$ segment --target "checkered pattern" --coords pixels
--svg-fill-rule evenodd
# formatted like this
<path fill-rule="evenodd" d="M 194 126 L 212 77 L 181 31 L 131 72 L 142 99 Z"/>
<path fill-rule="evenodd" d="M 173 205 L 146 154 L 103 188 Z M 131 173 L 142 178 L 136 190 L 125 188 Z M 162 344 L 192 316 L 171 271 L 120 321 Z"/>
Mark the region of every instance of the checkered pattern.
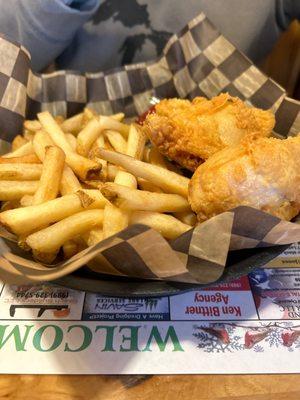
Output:
<path fill-rule="evenodd" d="M 181 31 L 169 40 L 160 59 L 153 62 L 134 64 L 113 71 L 81 74 L 74 72 L 59 71 L 49 74 L 35 74 L 30 69 L 30 57 L 26 50 L 17 44 L 11 42 L 4 37 L 0 37 L 0 128 L 2 148 L 20 131 L 24 118 L 34 118 L 39 110 L 49 110 L 55 115 L 71 116 L 87 105 L 102 114 L 109 114 L 122 111 L 128 116 L 139 115 L 149 108 L 149 100 L 153 95 L 159 98 L 176 96 L 190 99 L 199 95 L 210 97 L 226 91 L 256 106 L 276 112 L 276 132 L 282 136 L 295 135 L 300 129 L 300 103 L 287 97 L 284 90 L 260 71 L 224 37 L 213 27 L 204 14 L 200 14 Z M 229 250 L 238 250 L 264 247 L 300 241 L 300 225 L 282 221 L 270 215 L 248 207 L 240 207 L 209 220 L 172 241 L 167 241 L 157 232 L 147 227 L 139 225 L 133 226 L 83 251 L 64 263 L 50 269 L 35 263 L 12 242 L 5 232 L 0 232 L 0 279 L 10 282 L 21 283 L 37 280 L 53 280 L 65 275 L 86 264 L 94 271 L 114 275 L 207 284 L 217 281 L 223 274 Z"/>
<path fill-rule="evenodd" d="M 150 96 L 191 98 L 200 95 L 210 98 L 222 92 L 227 92 L 263 109 L 271 108 L 276 113 L 277 121 L 276 129 L 281 135 L 296 134 L 300 127 L 300 104 L 286 97 L 285 91 L 273 81 L 267 77 L 258 69 L 223 36 L 217 31 L 204 14 L 200 14 L 187 25 L 181 32 L 172 36 L 166 46 L 160 59 L 154 62 L 140 63 L 105 72 L 80 74 L 75 72 L 57 71 L 50 74 L 35 74 L 30 69 L 30 56 L 24 47 L 10 41 L 4 37 L 0 37 L 0 53 L 1 57 L 0 70 L 0 124 L 1 138 L 10 141 L 19 133 L 24 118 L 34 118 L 39 110 L 48 110 L 57 115 L 70 116 L 80 111 L 86 104 L 100 113 L 109 114 L 122 111 L 128 116 L 139 115 L 148 109 Z"/>
<path fill-rule="evenodd" d="M 219 215 L 194 228 L 172 241 L 167 241 L 157 232 L 143 225 L 135 225 L 77 254 L 67 261 L 49 269 L 28 259 L 28 253 L 23 252 L 12 239 L 11 235 L 4 231 L 0 231 L 1 240 L 0 245 L 0 279 L 6 281 L 20 284 L 32 281 L 43 281 L 57 279 L 87 264 L 95 272 L 104 273 L 116 276 L 127 276 L 146 279 L 161 279 L 171 281 L 206 284 L 212 283 L 220 279 L 224 271 L 229 250 L 236 250 L 284 245 L 300 240 L 300 225 L 284 221 L 258 210 L 247 207 L 239 207 L 234 210 Z M 250 268 L 256 269 L 257 265 L 253 263 Z M 259 260 L 259 267 L 263 260 Z"/>

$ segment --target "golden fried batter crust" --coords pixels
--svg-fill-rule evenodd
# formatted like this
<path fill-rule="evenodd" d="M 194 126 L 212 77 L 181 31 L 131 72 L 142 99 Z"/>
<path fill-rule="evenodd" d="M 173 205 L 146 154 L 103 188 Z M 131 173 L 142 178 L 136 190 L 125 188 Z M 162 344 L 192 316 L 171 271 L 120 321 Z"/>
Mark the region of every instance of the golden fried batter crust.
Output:
<path fill-rule="evenodd" d="M 193 172 L 199 165 L 213 154 L 228 146 L 238 144 L 242 138 L 249 136 L 260 137 L 270 136 L 275 120 L 272 113 L 248 106 L 240 99 L 224 93 L 210 100 L 198 96 L 193 101 L 177 99 L 166 99 L 157 104 L 155 108 L 156 112 L 147 116 L 143 125 L 143 129 L 154 145 L 156 145 L 161 153 Z"/>
<path fill-rule="evenodd" d="M 189 188 L 189 199 L 192 209 L 197 213 L 198 219 L 202 221 L 240 205 L 250 206 L 259 209 L 286 220 L 290 220 L 300 212 L 300 136 L 283 140 L 272 138 L 260 138 L 255 141 L 246 140 L 237 146 L 227 148 L 214 155 L 207 161 L 198 167 L 191 180 Z"/>

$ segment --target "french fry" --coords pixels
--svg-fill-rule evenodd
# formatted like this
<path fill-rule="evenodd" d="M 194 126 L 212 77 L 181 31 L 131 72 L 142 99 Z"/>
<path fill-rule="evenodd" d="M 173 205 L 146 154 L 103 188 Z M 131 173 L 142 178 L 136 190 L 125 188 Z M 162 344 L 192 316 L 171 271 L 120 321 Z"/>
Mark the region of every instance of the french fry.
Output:
<path fill-rule="evenodd" d="M 106 160 L 101 159 L 96 156 L 97 160 L 101 165 L 102 167 L 100 173 L 100 179 L 104 181 L 108 180 L 107 179 L 108 173 L 108 164 Z M 96 140 L 95 145 L 95 149 L 102 148 L 104 148 L 105 144 L 103 135 L 102 135 Z M 97 155 L 97 150 L 96 153 Z"/>
<path fill-rule="evenodd" d="M 62 130 L 67 133 L 71 133 L 76 136 L 80 131 L 82 128 L 83 113 L 79 113 L 81 114 L 77 114 L 63 121 L 61 125 Z"/>
<path fill-rule="evenodd" d="M 90 181 L 85 181 L 83 182 L 86 187 L 86 188 L 91 189 L 99 189 L 103 187 L 104 183 L 103 181 L 99 180 L 88 180 Z"/>
<path fill-rule="evenodd" d="M 14 139 L 12 143 L 12 151 L 15 151 L 22 146 L 27 143 L 27 141 L 23 136 L 19 135 L 17 135 Z"/>
<path fill-rule="evenodd" d="M 147 162 L 160 167 L 163 168 L 167 169 L 166 161 L 163 155 L 158 151 L 156 147 L 152 146 L 154 147 L 149 148 L 148 158 Z"/>
<path fill-rule="evenodd" d="M 96 116 L 99 116 L 95 110 L 86 107 L 84 110 L 84 114 L 85 114 L 87 120 L 89 120 Z M 117 113 L 115 114 L 109 115 L 108 117 L 120 122 L 124 119 L 125 115 L 124 113 Z"/>
<path fill-rule="evenodd" d="M 91 158 L 98 157 L 97 150 L 100 148 L 105 149 L 105 137 L 102 135 L 100 135 L 94 142 L 89 153 L 89 157 Z"/>
<path fill-rule="evenodd" d="M 16 150 L 12 152 L 5 154 L 1 157 L 5 158 L 13 158 L 25 156 L 30 155 L 34 153 L 33 147 L 31 142 L 30 141 L 20 147 Z"/>
<path fill-rule="evenodd" d="M 77 140 L 77 152 L 83 156 L 87 156 L 92 145 L 97 138 L 101 135 L 102 131 L 107 130 L 111 130 L 116 131 L 123 135 L 128 136 L 129 128 L 128 126 L 112 118 L 104 116 L 99 117 L 95 117 L 89 121 L 79 134 L 78 133 Z"/>
<path fill-rule="evenodd" d="M 111 130 L 106 130 L 105 133 L 105 135 L 114 150 L 125 154 L 126 152 L 127 147 L 127 143 L 120 132 Z"/>
<path fill-rule="evenodd" d="M 8 158 L 0 157 L 0 164 L 22 164 L 20 163 L 27 164 L 36 164 L 40 163 L 40 161 L 38 157 L 34 154 L 31 154 L 27 155 L 18 157 Z"/>
<path fill-rule="evenodd" d="M 54 119 L 49 112 L 45 111 L 46 112 L 39 113 L 38 117 L 45 130 L 49 135 L 55 144 L 63 150 L 66 156 L 66 162 L 72 169 L 77 176 L 84 180 L 88 179 L 96 173 L 100 171 L 101 165 L 96 162 L 79 155 L 73 151 L 70 145 L 65 137 L 64 133 L 60 127 Z"/>
<path fill-rule="evenodd" d="M 34 131 L 33 132 L 37 131 L 41 129 L 41 125 L 39 121 L 37 120 L 27 120 L 25 121 L 24 122 L 24 128 L 30 131 Z"/>
<path fill-rule="evenodd" d="M 48 111 L 43 111 L 45 112 L 38 113 L 38 118 L 41 124 L 43 129 L 47 132 L 54 144 L 61 148 L 65 153 L 72 152 L 73 152 L 71 145 L 68 142 L 65 136 L 65 133 L 57 123 L 53 117 Z"/>
<path fill-rule="evenodd" d="M 170 215 L 164 214 L 148 211 L 136 211 L 131 214 L 130 219 L 130 224 L 143 224 L 148 226 L 154 229 L 159 232 L 163 236 L 168 239 L 174 239 L 190 229 L 192 227 L 183 223 L 174 217 Z"/>
<path fill-rule="evenodd" d="M 39 113 L 36 120 L 28 120 L 24 122 L 23 136 L 19 135 L 12 142 L 12 152 L 0 157 L 0 201 L 3 201 L 0 214 L 0 225 L 18 236 L 18 243 L 25 250 L 31 250 L 34 258 L 46 264 L 51 264 L 56 258 L 61 247 L 66 260 L 88 246 L 93 245 L 135 223 L 145 224 L 157 230 L 168 239 L 173 239 L 195 225 L 195 214 L 191 211 L 187 198 L 189 179 L 182 176 L 182 172 L 159 153 L 156 147 L 145 148 L 147 138 L 137 124 L 121 123 L 125 116 L 122 112 L 108 116 L 100 115 L 92 109 L 86 107 L 83 112 L 67 119 L 60 116 L 53 116 L 47 111 Z M 174 213 L 169 215 L 162 213 Z"/>
<path fill-rule="evenodd" d="M 105 238 L 111 236 L 124 229 L 128 226 L 129 222 L 129 212 L 125 210 L 121 210 L 112 204 L 107 204 L 104 209 L 103 232 L 103 237 Z M 137 186 L 137 182 L 133 175 L 128 173 L 124 171 L 118 171 L 115 180 L 116 184 L 123 185 L 135 189 Z"/>
<path fill-rule="evenodd" d="M 104 238 L 111 236 L 124 229 L 128 226 L 130 213 L 125 210 L 121 210 L 115 206 L 111 204 L 105 206 L 104 213 L 103 230 L 103 234 Z M 116 175 L 114 180 L 115 184 L 123 185 L 133 189 L 137 189 L 137 182 L 133 175 L 128 173 L 124 171 L 117 171 Z M 141 153 L 143 152 L 142 148 L 143 146 L 142 142 L 138 138 L 138 133 L 132 130 L 131 135 L 131 140 L 130 145 L 125 147 L 126 141 L 124 144 L 124 149 L 120 149 L 125 152 L 129 151 L 133 153 L 138 153 L 141 149 Z M 119 133 L 119 137 L 116 138 L 116 143 L 120 142 L 122 143 Z M 111 136 L 110 141 L 113 146 L 112 138 Z M 130 136 L 130 130 L 129 133 Z"/>
<path fill-rule="evenodd" d="M 96 159 L 101 165 L 101 170 L 99 174 L 99 176 L 100 180 L 105 182 L 107 180 L 108 176 L 108 165 L 107 161 L 102 159 L 98 157 L 98 149 L 100 148 L 104 148 L 106 147 L 105 143 L 105 139 L 103 135 L 101 135 L 94 143 L 89 153 L 89 158 L 94 159 Z"/>
<path fill-rule="evenodd" d="M 95 117 L 99 117 L 100 115 L 94 110 L 90 108 L 86 107 L 85 108 L 83 114 L 83 121 L 82 125 L 84 126 L 88 121 Z M 124 113 L 115 113 L 117 114 L 108 115 L 108 117 L 120 122 L 124 119 L 125 115 Z"/>
<path fill-rule="evenodd" d="M 107 204 L 104 209 L 103 226 L 103 238 L 106 238 L 112 236 L 127 227 L 129 223 L 129 215 L 127 211 L 121 210 L 113 205 L 111 204 Z"/>
<path fill-rule="evenodd" d="M 107 201 L 98 190 L 81 190 L 77 193 L 60 197 L 38 205 L 34 205 L 24 208 L 20 208 L 6 211 L 0 214 L 0 224 L 4 226 L 9 231 L 17 235 L 25 235 L 47 225 L 61 220 L 86 209 L 99 209 L 104 207 Z"/>
<path fill-rule="evenodd" d="M 20 203 L 20 205 L 23 207 L 31 206 L 33 202 L 33 196 L 31 195 L 25 195 L 21 198 Z"/>
<path fill-rule="evenodd" d="M 37 205 L 56 198 L 58 194 L 63 170 L 65 161 L 65 154 L 59 147 L 55 146 L 46 146 L 45 154 L 42 172 L 38 187 L 34 195 L 33 201 L 32 205 Z"/>
<path fill-rule="evenodd" d="M 27 237 L 26 242 L 30 247 L 30 248 L 39 253 L 44 253 L 48 254 L 54 253 L 59 250 L 60 247 L 69 240 L 71 240 L 74 236 L 79 235 L 94 228 L 102 225 L 103 221 L 103 210 L 95 209 L 97 210 L 91 210 L 83 211 L 68 217 L 50 226 L 32 234 Z"/>
<path fill-rule="evenodd" d="M 187 197 L 188 193 L 188 189 L 189 179 L 179 175 L 171 171 L 164 169 L 164 168 L 133 159 L 132 157 L 119 153 L 111 151 L 104 149 L 99 149 L 98 152 L 99 156 L 107 161 L 122 167 L 126 170 L 132 174 L 137 177 L 143 178 L 160 187 L 167 193 L 175 193 Z"/>
<path fill-rule="evenodd" d="M 158 150 L 155 146 L 151 146 L 149 149 L 148 162 L 154 165 L 159 166 L 163 168 L 167 169 L 167 165 L 168 161 L 167 160 Z"/>
<path fill-rule="evenodd" d="M 89 246 L 91 246 L 103 240 L 103 229 L 101 228 L 95 228 L 85 234 L 86 244 Z"/>
<path fill-rule="evenodd" d="M 89 121 L 88 122 L 84 128 L 80 131 L 77 137 L 77 147 L 76 147 L 78 154 L 82 155 L 83 156 L 87 156 L 92 146 L 92 145 L 101 134 L 103 130 L 103 127 L 99 118 L 94 118 Z"/>
<path fill-rule="evenodd" d="M 75 255 L 79 250 L 78 245 L 74 240 L 70 240 L 63 244 L 63 249 L 64 259 L 68 259 Z"/>
<path fill-rule="evenodd" d="M 103 237 L 108 237 L 113 235 L 119 231 L 124 229 L 128 226 L 130 213 L 127 211 L 119 209 L 113 205 L 110 204 L 105 207 L 104 211 L 103 232 Z M 129 188 L 136 189 L 137 187 L 137 182 L 135 177 L 131 174 L 125 171 L 117 170 L 114 180 L 115 184 L 122 185 Z M 125 152 L 129 151 L 133 153 L 138 152 L 139 148 L 142 144 L 140 141 L 138 146 L 136 146 L 137 142 L 136 137 L 137 137 L 136 132 L 132 131 L 131 134 L 131 141 L 130 146 L 126 145 Z M 130 130 L 129 133 L 130 136 Z M 112 221 L 112 223 L 109 222 Z"/>
<path fill-rule="evenodd" d="M 155 146 L 154 146 L 149 149 L 148 162 L 154 165 L 156 165 L 167 169 L 176 173 L 183 176 L 182 172 L 179 167 L 177 167 L 165 158 L 158 150 Z"/>
<path fill-rule="evenodd" d="M 26 240 L 27 236 L 23 235 L 22 235 L 18 237 L 18 246 L 21 248 L 25 251 L 29 251 L 31 250 L 29 246 L 26 244 Z"/>
<path fill-rule="evenodd" d="M 86 242 L 83 237 L 84 236 L 89 233 L 88 232 L 88 231 L 76 236 L 74 236 L 72 240 L 76 243 L 77 243 L 78 247 L 80 250 L 80 251 L 84 249 L 85 247 L 86 249 Z"/>
<path fill-rule="evenodd" d="M 143 157 L 144 149 L 146 141 L 146 137 L 142 131 L 136 126 L 132 124 L 131 123 L 127 142 L 126 154 L 134 158 L 139 160 Z"/>
<path fill-rule="evenodd" d="M 84 209 L 88 209 L 95 201 L 94 196 L 96 196 L 96 200 L 102 200 L 104 199 L 99 197 L 99 192 L 94 190 L 81 190 L 76 193 L 81 202 L 81 204 Z M 107 203 L 103 204 L 101 201 L 101 208 Z"/>
<path fill-rule="evenodd" d="M 61 125 L 65 120 L 65 119 L 62 115 L 59 115 L 55 116 L 55 121 L 59 124 Z"/>
<path fill-rule="evenodd" d="M 120 122 L 124 119 L 125 115 L 124 113 L 117 113 L 112 115 L 109 117 L 114 119 L 115 119 L 115 120 Z"/>
<path fill-rule="evenodd" d="M 198 221 L 197 220 L 196 214 L 191 211 L 186 211 L 184 212 L 180 212 L 174 213 L 174 216 L 182 222 L 186 224 L 191 226 L 195 226 L 196 225 Z"/>
<path fill-rule="evenodd" d="M 137 178 L 139 188 L 142 190 L 148 191 L 151 192 L 163 193 L 162 189 L 150 182 L 142 178 Z"/>
<path fill-rule="evenodd" d="M 76 140 L 75 136 L 70 133 L 65 133 L 66 138 L 68 142 L 72 148 L 73 151 L 76 151 L 77 144 L 77 140 Z"/>
<path fill-rule="evenodd" d="M 82 127 L 83 127 L 91 120 L 98 115 L 97 114 L 94 110 L 93 110 L 89 108 L 85 107 L 83 113 Z"/>
<path fill-rule="evenodd" d="M 42 164 L 11 163 L 13 164 L 7 163 L 0 164 L 0 180 L 14 180 L 18 181 L 19 180 L 23 181 L 32 180 L 36 180 L 40 179 L 42 171 Z"/>
<path fill-rule="evenodd" d="M 114 181 L 115 178 L 119 170 L 119 168 L 112 164 L 107 163 L 107 180 L 110 181 Z"/>
<path fill-rule="evenodd" d="M 44 264 L 51 264 L 56 259 L 58 252 L 58 250 L 54 252 L 46 253 L 48 252 L 40 252 L 33 249 L 32 252 L 33 258 L 38 261 Z M 24 248 L 25 251 L 26 247 L 25 249 L 26 246 L 28 251 L 30 248 L 26 243 L 22 245 L 19 243 L 18 242 L 19 246 Z"/>
<path fill-rule="evenodd" d="M 101 164 L 79 155 L 73 152 L 69 153 L 67 151 L 66 156 L 66 161 L 67 163 L 78 177 L 83 180 L 86 180 L 98 177 L 101 170 Z"/>
<path fill-rule="evenodd" d="M 125 186 L 114 183 L 105 183 L 101 189 L 101 193 L 113 204 L 121 209 L 130 210 L 140 210 L 160 212 L 178 212 L 190 210 L 190 206 L 187 200 L 182 196 L 175 194 L 157 193 L 132 189 Z"/>
<path fill-rule="evenodd" d="M 12 181 L 8 180 L 4 181 L 3 179 L 0 184 L 0 201 L 4 201 L 17 200 L 21 199 L 24 195 L 29 194 L 34 194 L 38 187 L 38 181 Z"/>
<path fill-rule="evenodd" d="M 62 175 L 60 185 L 60 194 L 64 195 L 77 192 L 76 191 L 81 189 L 81 185 L 79 181 L 72 170 L 69 166 L 65 164 Z M 45 160 L 44 159 L 45 153 L 45 147 L 54 145 L 54 144 L 50 137 L 46 132 L 41 130 L 37 132 L 33 140 L 33 147 L 35 152 L 41 161 Z"/>
<path fill-rule="evenodd" d="M 23 136 L 25 140 L 26 138 L 26 141 L 32 141 L 35 134 L 35 132 L 27 130 L 28 129 L 24 129 L 24 131 Z"/>
<path fill-rule="evenodd" d="M 91 119 L 98 115 L 96 111 L 95 110 L 88 107 L 85 107 L 84 110 L 83 114 L 87 116 L 90 120 Z"/>
<path fill-rule="evenodd" d="M 104 148 L 109 150 L 114 151 L 114 149 L 111 145 L 107 138 L 105 136 L 104 144 Z"/>
<path fill-rule="evenodd" d="M 83 188 L 82 187 L 78 179 L 72 170 L 69 166 L 65 164 L 61 178 L 60 185 L 60 192 L 62 196 L 66 195 L 67 194 L 75 193 L 79 190 Z"/>
<path fill-rule="evenodd" d="M 120 114 L 116 114 L 109 117 L 107 116 L 100 116 L 100 121 L 103 127 L 103 130 L 111 130 L 120 132 L 124 137 L 126 139 L 127 139 L 129 132 L 129 126 L 117 120 L 116 116 Z"/>
<path fill-rule="evenodd" d="M 10 200 L 12 201 L 7 201 L 2 203 L 1 206 L 1 212 L 2 212 L 13 209 L 17 208 L 21 205 L 20 204 L 19 200 Z"/>
<path fill-rule="evenodd" d="M 32 145 L 35 153 L 41 162 L 45 161 L 44 160 L 45 154 L 45 148 L 48 146 L 53 146 L 54 144 L 50 137 L 45 131 L 41 130 L 38 130 L 33 138 Z"/>
<path fill-rule="evenodd" d="M 125 171 L 119 170 L 115 178 L 115 184 L 125 186 L 132 189 L 137 189 L 137 182 L 135 177 L 131 174 Z"/>
<path fill-rule="evenodd" d="M 144 149 L 142 160 L 143 161 L 149 163 L 150 161 L 150 152 L 151 148 L 149 146 L 145 146 Z"/>

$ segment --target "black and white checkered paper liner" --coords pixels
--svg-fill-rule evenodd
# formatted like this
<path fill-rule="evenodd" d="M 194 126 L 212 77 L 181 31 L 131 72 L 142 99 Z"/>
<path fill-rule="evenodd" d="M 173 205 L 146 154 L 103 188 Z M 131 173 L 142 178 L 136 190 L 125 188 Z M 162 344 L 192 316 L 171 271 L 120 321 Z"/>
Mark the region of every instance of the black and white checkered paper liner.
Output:
<path fill-rule="evenodd" d="M 192 98 L 196 96 L 212 97 L 222 92 L 227 92 L 263 109 L 271 109 L 276 115 L 275 132 L 283 136 L 296 135 L 300 129 L 300 103 L 287 97 L 284 89 L 266 76 L 257 68 L 222 35 L 215 28 L 204 14 L 200 14 L 178 33 L 172 36 L 163 50 L 163 55 L 155 61 L 130 65 L 121 68 L 99 73 L 82 73 L 71 71 L 58 71 L 48 74 L 35 74 L 30 68 L 30 56 L 26 49 L 0 35 L 0 148 L 2 153 L 7 150 L 12 139 L 21 132 L 24 118 L 34 119 L 38 111 L 48 110 L 55 115 L 71 116 L 87 106 L 102 114 L 124 112 L 128 116 L 138 116 L 149 108 L 149 100 L 153 95 L 159 98 L 170 97 Z M 270 215 L 248 207 L 240 207 L 209 220 L 172 241 L 167 241 L 157 232 L 145 226 L 133 226 L 87 249 L 61 264 L 49 270 L 30 260 L 4 238 L 0 242 L 0 279 L 10 280 L 10 271 L 14 270 L 20 282 L 31 281 L 31 268 L 35 268 L 35 279 L 44 280 L 56 279 L 88 263 L 93 271 L 115 275 L 122 275 L 147 279 L 163 279 L 175 281 L 207 283 L 214 282 L 222 276 L 229 250 L 265 247 L 300 241 L 300 225 L 282 221 Z"/>

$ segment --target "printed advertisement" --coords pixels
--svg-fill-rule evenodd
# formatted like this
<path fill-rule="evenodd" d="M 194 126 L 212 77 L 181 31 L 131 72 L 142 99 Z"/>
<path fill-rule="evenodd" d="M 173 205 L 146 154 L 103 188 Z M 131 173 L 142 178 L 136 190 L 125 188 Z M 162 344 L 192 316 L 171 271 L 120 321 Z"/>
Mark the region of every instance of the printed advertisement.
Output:
<path fill-rule="evenodd" d="M 0 373 L 61 374 L 170 374 L 197 373 L 202 374 L 219 373 L 223 374 L 240 373 L 300 373 L 300 269 L 295 260 L 298 253 L 298 245 L 294 245 L 278 259 L 269 264 L 267 268 L 255 270 L 249 275 L 232 282 L 201 290 L 192 290 L 172 296 L 149 298 L 115 298 L 92 293 L 86 293 L 54 285 L 24 286 L 2 285 L 0 297 Z M 288 268 L 284 262 L 285 257 L 288 261 Z"/>

